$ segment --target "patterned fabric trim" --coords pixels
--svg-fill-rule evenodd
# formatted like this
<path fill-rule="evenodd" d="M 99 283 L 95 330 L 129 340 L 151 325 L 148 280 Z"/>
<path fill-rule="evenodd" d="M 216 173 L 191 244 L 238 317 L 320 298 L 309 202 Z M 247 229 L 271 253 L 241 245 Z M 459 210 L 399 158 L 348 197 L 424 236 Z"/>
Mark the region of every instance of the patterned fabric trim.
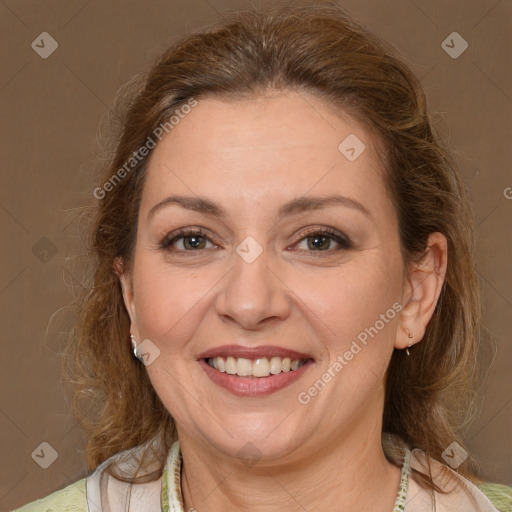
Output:
<path fill-rule="evenodd" d="M 179 439 L 172 444 L 162 478 L 162 512 L 183 512 L 183 501 L 181 491 L 181 470 L 182 460 Z"/>
<path fill-rule="evenodd" d="M 401 469 L 401 475 L 398 493 L 394 505 L 393 512 L 402 512 L 405 510 L 405 506 L 407 494 L 409 478 L 410 473 L 411 469 L 410 464 L 410 451 L 406 448 L 404 448 L 404 454 L 403 461 Z"/>
<path fill-rule="evenodd" d="M 168 477 L 169 469 L 166 463 L 162 475 L 162 480 L 161 503 L 161 507 L 162 511 L 169 511 L 169 494 Z"/>

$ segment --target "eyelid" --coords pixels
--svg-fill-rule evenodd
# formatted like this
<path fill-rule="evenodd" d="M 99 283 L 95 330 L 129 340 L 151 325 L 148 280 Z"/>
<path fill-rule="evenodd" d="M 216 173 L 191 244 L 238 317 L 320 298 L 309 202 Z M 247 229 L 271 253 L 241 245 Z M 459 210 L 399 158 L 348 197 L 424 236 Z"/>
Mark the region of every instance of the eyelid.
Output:
<path fill-rule="evenodd" d="M 318 234 L 332 239 L 341 246 L 342 249 L 347 250 L 353 248 L 353 243 L 347 235 L 340 231 L 331 227 L 327 226 L 320 226 L 315 226 L 302 230 L 298 233 L 301 238 L 296 242 L 292 245 L 296 245 L 301 242 L 305 239 L 315 234 Z M 323 253 L 332 252 L 332 250 L 325 251 L 306 251 L 313 253 Z"/>
<path fill-rule="evenodd" d="M 219 246 L 216 242 L 214 237 L 205 229 L 200 227 L 187 227 L 185 228 L 181 228 L 171 233 L 167 234 L 160 240 L 159 247 L 165 250 L 170 250 L 169 248 L 178 240 L 184 238 L 194 236 L 194 235 L 203 237 L 204 238 L 215 246 Z M 180 250 L 176 251 L 181 253 L 188 252 L 190 253 L 198 251 L 187 251 Z"/>

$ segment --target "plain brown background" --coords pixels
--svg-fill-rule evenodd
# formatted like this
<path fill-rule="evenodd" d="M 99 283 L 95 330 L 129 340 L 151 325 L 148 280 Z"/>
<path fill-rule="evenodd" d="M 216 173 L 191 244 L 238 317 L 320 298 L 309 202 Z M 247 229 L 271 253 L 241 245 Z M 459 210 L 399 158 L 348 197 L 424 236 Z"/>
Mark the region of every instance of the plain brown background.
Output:
<path fill-rule="evenodd" d="M 176 37 L 217 20 L 222 10 L 252 7 L 252 3 L 240 0 L 103 1 L 97 0 L 63 1 L 1 0 L 0 5 L 1 56 L 0 101 L 2 120 L 0 215 L 2 239 L 0 245 L 1 378 L 0 411 L 0 510 L 6 511 L 54 491 L 86 475 L 83 455 L 86 439 L 73 418 L 61 379 L 59 348 L 72 317 L 71 302 L 78 285 L 81 265 L 78 215 L 82 206 L 93 204 L 93 175 L 99 164 L 98 129 L 122 84 L 147 67 Z M 478 225 L 478 268 L 483 295 L 481 412 L 466 436 L 488 479 L 512 485 L 512 354 L 510 329 L 512 301 L 511 237 L 512 195 L 511 148 L 512 91 L 511 64 L 512 3 L 508 0 L 423 1 L 419 0 L 369 1 L 341 0 L 337 3 L 357 19 L 393 43 L 424 83 L 432 110 L 442 113 L 442 125 L 458 155 Z M 470 44 L 467 50 L 455 60 L 441 48 L 441 42 L 455 30 Z M 58 42 L 58 50 L 44 60 L 30 46 L 40 33 L 47 32 Z M 48 469 L 42 469 L 30 455 L 44 441 L 56 450 L 58 457 Z"/>

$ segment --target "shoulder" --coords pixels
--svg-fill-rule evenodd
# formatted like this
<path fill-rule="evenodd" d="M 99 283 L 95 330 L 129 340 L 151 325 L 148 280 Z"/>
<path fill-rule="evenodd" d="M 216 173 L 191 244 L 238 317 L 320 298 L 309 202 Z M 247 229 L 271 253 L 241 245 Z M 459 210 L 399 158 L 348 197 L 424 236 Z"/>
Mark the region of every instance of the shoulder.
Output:
<path fill-rule="evenodd" d="M 496 508 L 501 512 L 508 512 L 512 511 L 512 487 L 500 484 L 490 483 L 482 483 L 478 484 L 478 488 L 486 495 Z"/>
<path fill-rule="evenodd" d="M 422 488 L 411 478 L 410 489 L 417 503 L 425 501 L 430 503 L 434 495 L 438 512 L 453 512 L 457 511 L 472 512 L 512 512 L 512 488 L 497 484 L 483 484 L 476 485 L 446 465 L 429 457 L 419 450 L 412 450 L 411 455 L 411 467 L 423 473 L 431 472 L 434 483 L 445 492 L 441 493 L 428 491 Z M 420 506 L 417 510 L 424 510 Z M 414 506 L 411 510 L 415 510 Z"/>
<path fill-rule="evenodd" d="M 99 512 L 103 510 L 111 512 L 124 512 L 126 508 L 126 503 L 130 503 L 130 508 L 139 512 L 148 512 L 160 509 L 160 503 L 162 491 L 162 475 L 157 479 L 152 479 L 143 483 L 130 483 L 133 476 L 138 472 L 142 465 L 148 474 L 153 474 L 159 466 L 157 458 L 151 456 L 150 451 L 154 450 L 160 440 L 156 437 L 143 444 L 126 450 L 114 455 L 102 462 L 89 476 L 74 483 L 42 499 L 30 503 L 11 512 Z M 119 480 L 111 475 L 108 469 L 112 463 L 116 465 L 123 478 Z M 175 455 L 176 448 L 170 452 Z M 144 461 L 146 455 L 150 462 Z"/>
<path fill-rule="evenodd" d="M 11 512 L 88 512 L 86 497 L 86 479 L 84 478 L 62 489 L 51 494 L 46 497 L 30 503 Z"/>

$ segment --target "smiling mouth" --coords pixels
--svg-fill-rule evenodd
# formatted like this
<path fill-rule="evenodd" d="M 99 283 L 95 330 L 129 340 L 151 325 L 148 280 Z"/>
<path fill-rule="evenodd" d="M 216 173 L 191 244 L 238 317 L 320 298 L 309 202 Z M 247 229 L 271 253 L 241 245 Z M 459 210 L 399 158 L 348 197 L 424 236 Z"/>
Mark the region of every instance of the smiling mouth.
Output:
<path fill-rule="evenodd" d="M 250 359 L 239 357 L 219 357 L 205 358 L 206 363 L 211 367 L 220 372 L 241 377 L 258 377 L 262 378 L 289 372 L 295 371 L 302 367 L 310 359 L 292 359 L 288 357 L 283 358 L 276 356 L 269 358 L 265 357 Z"/>

